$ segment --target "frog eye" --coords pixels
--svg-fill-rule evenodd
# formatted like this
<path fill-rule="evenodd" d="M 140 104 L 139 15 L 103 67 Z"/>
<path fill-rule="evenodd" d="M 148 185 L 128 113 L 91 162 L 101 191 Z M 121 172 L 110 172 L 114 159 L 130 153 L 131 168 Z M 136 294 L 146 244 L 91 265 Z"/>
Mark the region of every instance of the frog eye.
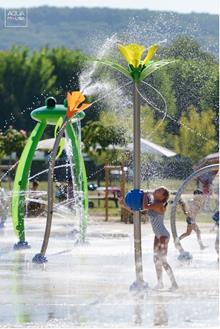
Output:
<path fill-rule="evenodd" d="M 57 102 L 55 98 L 53 97 L 49 97 L 45 100 L 45 104 L 47 108 L 54 108 L 55 107 Z"/>

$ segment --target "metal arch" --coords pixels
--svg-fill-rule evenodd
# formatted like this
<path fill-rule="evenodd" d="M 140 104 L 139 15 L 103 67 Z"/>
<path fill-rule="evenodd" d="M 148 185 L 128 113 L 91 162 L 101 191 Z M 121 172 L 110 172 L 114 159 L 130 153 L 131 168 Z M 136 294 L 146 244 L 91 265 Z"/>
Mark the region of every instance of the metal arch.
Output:
<path fill-rule="evenodd" d="M 182 252 L 184 252 L 184 250 L 178 238 L 176 226 L 176 209 L 181 196 L 187 184 L 192 180 L 200 176 L 201 175 L 210 171 L 217 170 L 219 169 L 219 164 L 212 164 L 214 165 L 209 165 L 199 169 L 191 174 L 189 177 L 188 176 L 184 182 L 183 182 L 178 191 L 173 202 L 173 204 L 171 210 L 171 214 L 170 219 L 171 229 L 174 241 L 175 247 L 179 250 L 180 254 Z"/>

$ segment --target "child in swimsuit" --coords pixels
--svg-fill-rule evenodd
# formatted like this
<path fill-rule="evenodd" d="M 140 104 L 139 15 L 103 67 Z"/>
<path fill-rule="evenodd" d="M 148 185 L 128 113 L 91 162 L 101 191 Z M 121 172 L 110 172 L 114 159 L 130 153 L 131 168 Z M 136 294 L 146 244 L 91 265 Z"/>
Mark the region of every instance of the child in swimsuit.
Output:
<path fill-rule="evenodd" d="M 218 255 L 219 255 L 219 211 L 216 211 L 212 217 L 212 218 L 215 222 L 216 230 L 216 236 L 215 245 L 215 249 Z M 218 260 L 219 262 L 219 257 Z"/>
<path fill-rule="evenodd" d="M 168 250 L 168 246 L 170 235 L 164 224 L 164 216 L 169 196 L 169 191 L 164 187 L 158 187 L 153 193 L 153 201 L 151 201 L 149 197 L 149 193 L 144 192 L 143 205 L 143 210 L 141 210 L 141 213 L 147 213 L 151 223 L 153 231 L 155 235 L 154 242 L 154 260 L 155 266 L 158 282 L 155 289 L 163 289 L 164 285 L 163 284 L 162 275 L 163 267 L 167 273 L 169 277 L 171 282 L 171 286 L 170 290 L 174 290 L 178 288 L 172 269 L 168 263 L 166 258 Z M 126 206 L 122 198 L 120 201 L 121 206 L 132 212 L 132 210 Z"/>
<path fill-rule="evenodd" d="M 206 247 L 203 243 L 201 239 L 201 232 L 196 222 L 196 217 L 201 210 L 204 206 L 205 202 L 205 198 L 203 192 L 200 190 L 196 190 L 193 192 L 194 196 L 193 199 L 189 201 L 188 205 L 185 204 L 183 200 L 180 200 L 179 203 L 180 204 L 183 211 L 186 216 L 187 228 L 186 232 L 182 234 L 179 238 L 179 240 L 181 240 L 190 235 L 194 229 L 197 236 L 197 240 L 199 244 L 201 250 L 205 249 Z"/>
<path fill-rule="evenodd" d="M 171 290 L 174 290 L 178 288 L 171 266 L 168 264 L 166 256 L 167 256 L 169 239 L 170 239 L 170 235 L 164 224 L 164 216 L 166 209 L 167 203 L 169 196 L 169 191 L 164 187 L 158 187 L 153 193 L 154 199 L 152 203 L 148 203 L 147 195 L 145 192 L 144 197 L 143 212 L 147 211 L 152 227 L 153 231 L 155 235 L 154 242 L 154 260 L 157 277 L 158 282 L 155 288 L 158 289 L 162 289 L 163 287 L 162 273 L 163 269 L 165 270 L 168 275 L 171 282 Z"/>

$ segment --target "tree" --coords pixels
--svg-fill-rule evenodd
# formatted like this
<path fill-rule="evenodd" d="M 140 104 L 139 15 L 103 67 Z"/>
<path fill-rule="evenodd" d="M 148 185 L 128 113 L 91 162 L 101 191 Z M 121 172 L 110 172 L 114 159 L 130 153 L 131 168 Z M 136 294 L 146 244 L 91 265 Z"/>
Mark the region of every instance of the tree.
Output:
<path fill-rule="evenodd" d="M 166 68 L 167 73 L 171 81 L 171 90 L 176 101 L 176 113 L 168 111 L 178 121 L 183 113 L 185 113 L 190 106 L 196 107 L 198 112 L 211 108 L 218 113 L 219 106 L 218 99 L 218 82 L 219 78 L 218 73 L 218 65 L 214 57 L 210 54 L 202 49 L 196 41 L 188 37 L 182 37 L 175 40 L 168 48 L 161 48 L 159 55 L 159 57 L 165 57 L 172 58 L 176 61 L 173 64 Z M 167 132 L 174 134 L 178 134 L 179 130 L 179 126 L 173 121 L 171 121 L 167 126 Z M 169 94 L 165 94 L 166 101 L 170 99 Z M 165 70 L 163 70 L 163 74 L 165 74 Z M 170 108 L 169 103 L 167 108 Z"/>
<path fill-rule="evenodd" d="M 154 115 L 154 111 L 152 108 L 145 106 L 141 107 L 141 137 L 148 139 L 163 146 L 167 146 L 166 133 L 166 121 L 162 119 L 163 115 L 161 115 L 159 119 L 155 119 Z M 101 113 L 99 119 L 103 126 L 107 127 L 112 126 L 120 130 L 121 127 L 123 127 L 125 139 L 125 141 L 130 142 L 132 141 L 133 109 L 126 109 L 122 111 L 122 108 L 119 113 L 112 112 L 106 111 Z"/>
<path fill-rule="evenodd" d="M 4 145 L 4 137 L 2 132 L 0 132 L 0 159 L 4 158 L 5 154 Z"/>
<path fill-rule="evenodd" d="M 102 164 L 108 162 L 116 161 L 118 154 L 117 146 L 125 145 L 126 141 L 124 134 L 124 129 L 122 128 L 111 126 L 106 127 L 99 121 L 91 121 L 86 124 L 82 129 L 82 140 L 84 144 L 84 151 L 90 155 L 97 163 Z M 108 148 L 111 144 L 112 149 L 109 150 Z"/>
<path fill-rule="evenodd" d="M 219 80 L 218 65 L 210 54 L 203 51 L 199 45 L 194 40 L 187 38 L 182 38 L 175 41 L 168 47 L 164 48 L 160 47 L 159 57 L 168 57 L 177 60 L 162 70 L 158 70 L 146 80 L 164 96 L 167 104 L 168 114 L 163 122 L 161 122 L 165 108 L 163 102 L 156 92 L 145 85 L 141 85 L 141 92 L 145 98 L 149 99 L 158 109 L 148 106 L 143 98 L 141 101 L 142 109 L 142 136 L 162 145 L 169 147 L 173 146 L 174 136 L 179 134 L 180 125 L 178 123 L 181 117 L 188 113 L 188 107 L 195 107 L 198 113 L 202 113 L 209 109 L 215 111 L 214 124 L 218 132 L 218 115 L 219 103 L 218 86 Z M 88 61 L 85 69 L 85 55 L 79 51 L 62 48 L 45 48 L 31 53 L 27 48 L 14 47 L 7 51 L 0 51 L 0 88 L 1 112 L 0 129 L 5 130 L 11 123 L 18 129 L 26 128 L 28 132 L 32 130 L 34 123 L 30 116 L 31 109 L 44 105 L 45 98 L 49 95 L 55 95 L 58 102 L 62 103 L 67 90 L 79 89 L 79 77 L 83 69 L 85 73 L 85 80 L 90 78 L 86 73 L 91 71 L 91 65 Z M 125 129 L 125 138 L 130 138 L 132 130 L 132 109 L 126 109 L 130 101 L 128 96 L 131 86 L 127 85 L 118 92 L 114 92 L 118 87 L 122 87 L 124 82 L 115 72 L 97 66 L 92 77 L 92 89 L 93 93 L 88 101 L 99 100 L 86 112 L 86 116 L 81 125 L 86 126 L 89 121 L 101 121 L 103 127 L 112 126 Z M 100 85 L 103 93 L 95 93 Z M 46 135 L 52 130 L 47 129 Z M 106 111 L 111 107 L 111 112 Z M 114 74 L 114 80 L 111 75 Z"/>
<path fill-rule="evenodd" d="M 10 156 L 12 154 L 11 153 L 15 152 L 18 158 L 20 156 L 24 148 L 27 138 L 27 136 L 26 131 L 22 130 L 18 131 L 11 126 L 4 132 L 4 134 L 1 133 L 0 138 L 0 144 L 1 148 L 4 153 L 5 154 Z M 0 151 L 1 153 L 1 149 Z"/>
<path fill-rule="evenodd" d="M 12 47 L 9 51 L 0 52 L 0 88 L 1 110 L 1 119 L 0 128 L 3 129 L 8 126 L 8 124 L 16 122 L 16 128 L 21 129 L 28 126 L 28 130 L 32 130 L 33 125 L 33 121 L 30 117 L 30 110 L 37 107 L 44 105 L 45 98 L 49 95 L 54 95 L 58 98 L 58 102 L 63 102 L 65 95 L 68 90 L 74 90 L 79 89 L 79 75 L 81 71 L 82 64 L 85 59 L 85 55 L 78 51 L 74 51 L 62 48 L 52 49 L 44 48 L 39 51 L 30 52 L 27 48 Z"/>
<path fill-rule="evenodd" d="M 1 121 L 0 128 L 5 128 L 9 124 L 15 121 L 17 129 L 22 129 L 28 126 L 28 130 L 32 130 L 33 122 L 30 117 L 29 109 L 31 109 L 35 101 L 38 106 L 42 103 L 37 101 L 37 98 L 42 98 L 42 94 L 52 90 L 56 79 L 56 77 L 52 75 L 53 67 L 49 60 L 39 52 L 35 52 L 30 55 L 28 49 L 21 49 L 17 47 L 13 47 L 9 52 L 0 53 L 0 88 L 1 110 Z"/>
<path fill-rule="evenodd" d="M 178 59 L 182 59 L 186 61 L 192 60 L 203 61 L 208 61 L 212 62 L 215 61 L 214 56 L 209 53 L 204 51 L 196 40 L 191 38 L 187 36 L 181 36 L 174 40 L 172 44 L 168 47 L 166 47 L 162 48 L 160 52 L 161 56 L 166 57 L 174 58 Z"/>
<path fill-rule="evenodd" d="M 179 135 L 174 137 L 174 145 L 176 152 L 181 155 L 189 157 L 193 162 L 197 161 L 210 153 L 215 151 L 217 145 L 215 127 L 213 122 L 215 115 L 212 110 L 207 110 L 199 114 L 194 107 L 189 108 L 187 113 L 182 115 L 180 120 L 181 124 L 180 128 Z"/>
<path fill-rule="evenodd" d="M 172 75 L 173 87 L 172 87 L 176 100 L 176 112 L 175 117 L 177 121 L 180 119 L 181 115 L 187 112 L 188 108 L 192 106 L 196 107 L 197 111 L 202 111 L 206 109 L 203 104 L 207 98 L 207 89 L 209 85 L 209 92 L 214 98 L 216 94 L 217 78 L 213 84 L 208 83 L 213 80 L 213 74 L 212 72 L 216 70 L 216 64 L 209 64 L 206 62 L 190 61 L 186 61 L 180 60 L 171 67 L 170 74 Z M 178 133 L 178 127 L 174 122 L 173 129 L 173 133 Z M 210 102 L 209 109 L 212 103 Z M 206 100 L 206 104 L 208 103 Z"/>
<path fill-rule="evenodd" d="M 62 102 L 63 100 L 63 95 L 68 91 L 75 90 L 79 90 L 79 76 L 83 67 L 84 62 L 87 57 L 79 51 L 75 50 L 75 51 L 62 47 L 60 48 L 53 48 L 51 49 L 47 48 L 43 48 L 41 52 L 42 52 L 51 63 L 53 65 L 53 69 L 52 73 L 56 78 L 55 88 L 57 89 L 56 94 L 62 95 Z"/>
<path fill-rule="evenodd" d="M 145 85 L 144 88 L 147 94 L 147 98 L 151 100 L 155 106 L 159 109 L 157 110 L 152 108 L 151 110 L 153 114 L 154 120 L 155 118 L 155 123 L 162 118 L 164 113 L 166 109 L 164 102 L 165 99 L 168 114 L 175 116 L 177 111 L 176 106 L 176 99 L 173 86 L 172 85 L 172 74 L 169 72 L 172 72 L 173 62 L 168 66 L 170 67 L 165 67 L 161 70 L 159 70 L 150 76 L 148 77 L 147 81 L 163 95 L 164 101 L 155 91 L 151 89 Z M 169 132 L 173 131 L 173 122 L 167 121 L 166 127 L 166 131 Z"/>
<path fill-rule="evenodd" d="M 215 112 L 215 118 L 214 120 L 216 128 L 217 133 L 219 133 L 219 71 L 217 63 L 216 65 L 209 66 L 210 74 L 209 78 L 205 83 L 204 88 L 203 86 L 202 93 L 203 97 L 201 97 L 200 104 L 202 110 L 205 110 L 206 108 L 210 108 L 214 110 Z"/>

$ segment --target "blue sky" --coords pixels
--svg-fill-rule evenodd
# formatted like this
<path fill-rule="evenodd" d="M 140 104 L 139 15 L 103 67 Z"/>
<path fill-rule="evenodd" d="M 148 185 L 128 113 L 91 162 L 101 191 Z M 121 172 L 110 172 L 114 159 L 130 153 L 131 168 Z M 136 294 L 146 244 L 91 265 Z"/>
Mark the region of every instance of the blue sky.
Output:
<path fill-rule="evenodd" d="M 193 12 L 202 12 L 215 14 L 219 14 L 219 9 L 218 0 L 18 0 L 0 0 L 0 7 L 4 7 L 8 8 L 13 7 L 34 7 L 43 5 L 47 5 L 63 7 L 63 6 L 76 7 L 80 6 L 91 7 L 100 7 L 123 8 L 136 8 L 138 9 L 145 8 L 153 10 L 158 10 L 175 11 L 184 13 Z"/>

